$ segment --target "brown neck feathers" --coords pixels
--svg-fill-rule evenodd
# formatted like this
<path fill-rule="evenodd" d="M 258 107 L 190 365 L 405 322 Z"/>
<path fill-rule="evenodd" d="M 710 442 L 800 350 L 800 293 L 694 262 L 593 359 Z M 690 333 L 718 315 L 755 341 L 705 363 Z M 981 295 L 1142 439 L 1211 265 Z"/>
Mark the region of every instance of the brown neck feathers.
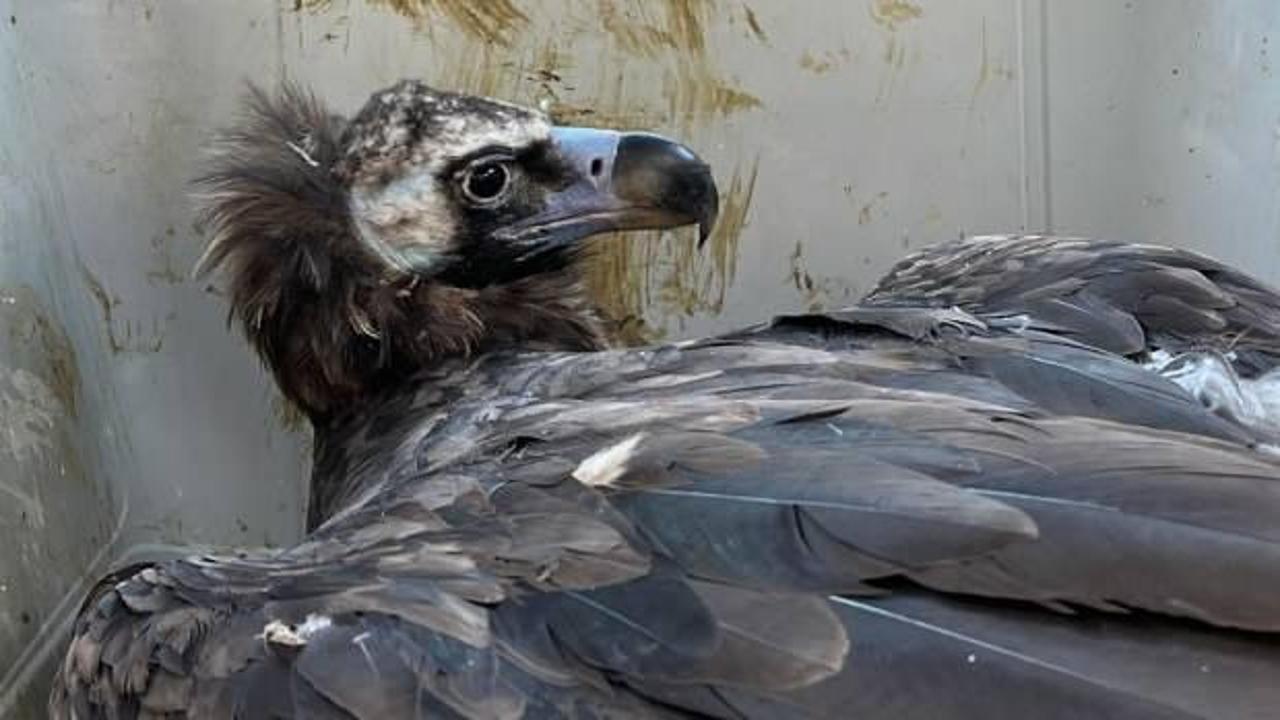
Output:
<path fill-rule="evenodd" d="M 249 338 L 269 366 L 284 393 L 316 421 L 359 406 L 365 398 L 375 396 L 431 366 L 444 361 L 504 349 L 593 350 L 605 346 L 597 322 L 574 283 L 549 275 L 482 289 L 465 289 L 423 282 L 404 281 L 371 287 L 343 287 L 334 296 L 305 293 L 279 303 L 275 313 L 264 316 L 260 323 L 242 315 Z"/>

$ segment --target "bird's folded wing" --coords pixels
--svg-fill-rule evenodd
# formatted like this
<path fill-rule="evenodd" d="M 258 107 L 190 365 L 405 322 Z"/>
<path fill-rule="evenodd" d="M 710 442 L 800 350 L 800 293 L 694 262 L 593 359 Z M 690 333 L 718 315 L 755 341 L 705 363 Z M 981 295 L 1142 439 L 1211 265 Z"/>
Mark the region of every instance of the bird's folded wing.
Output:
<path fill-rule="evenodd" d="M 497 435 L 523 438 L 520 452 L 501 461 L 506 470 L 553 493 L 582 496 L 584 485 L 623 515 L 644 542 L 697 577 L 773 590 L 857 592 L 872 578 L 903 575 L 948 591 L 1113 609 L 1133 608 L 1255 630 L 1280 630 L 1280 600 L 1267 590 L 1280 581 L 1280 464 L 1240 444 L 1080 417 L 1053 417 L 942 395 L 900 391 L 803 372 L 789 374 L 770 348 L 753 356 L 749 344 L 722 348 L 761 361 L 731 363 L 715 378 L 689 372 L 688 382 L 668 384 L 660 393 L 642 372 L 593 392 L 591 397 L 525 404 L 492 425 Z"/>
<path fill-rule="evenodd" d="M 660 711 L 735 715 L 703 702 L 744 690 L 763 703 L 791 703 L 792 692 L 847 670 L 848 621 L 820 599 L 829 592 L 861 595 L 870 602 L 904 581 L 952 593 L 1113 610 L 1131 608 L 1250 630 L 1275 631 L 1280 623 L 1280 601 L 1265 589 L 1280 586 L 1280 488 L 1276 464 L 1242 445 L 1082 418 L 1054 417 L 954 396 L 900 390 L 853 380 L 818 351 L 799 371 L 777 347 L 728 342 L 650 352 L 510 361 L 504 376 L 520 390 L 453 406 L 449 417 L 365 418 L 364 425 L 410 446 L 362 459 L 384 480 L 298 546 L 282 552 L 184 559 L 149 568 L 104 589 L 80 619 L 56 688 L 53 707 L 91 719 L 194 710 L 245 717 L 468 717 L 651 716 Z M 900 624 L 865 652 L 889 652 L 913 626 Z M 714 355 L 719 371 L 700 370 L 688 353 Z M 853 625 L 853 651 L 867 645 Z"/>
<path fill-rule="evenodd" d="M 741 341 L 788 343 L 831 354 L 845 375 L 888 387 L 941 392 L 1022 409 L 1035 409 L 1057 415 L 1079 415 L 1209 436 L 1247 444 L 1278 441 L 1274 434 L 1208 404 L 1172 379 L 1106 349 L 1089 345 L 1025 320 L 1013 322 L 977 318 L 955 308 L 859 306 L 817 313 L 779 317 L 770 323 L 735 335 Z"/>
<path fill-rule="evenodd" d="M 426 480 L 403 484 L 288 550 L 186 558 L 137 570 L 99 586 L 79 620 L 50 702 L 53 716 L 85 718 L 165 716 L 262 718 L 521 717 L 659 717 L 667 711 L 629 687 L 645 679 L 694 685 L 727 684 L 775 692 L 814 682 L 839 670 L 848 647 L 842 623 L 823 599 L 699 582 L 615 529 L 615 522 L 526 485 L 516 505 L 511 492 L 484 493 L 468 476 L 437 474 Z"/>
<path fill-rule="evenodd" d="M 1274 368 L 1280 358 L 1280 292 L 1237 270 L 1191 251 L 1152 246 L 1064 237 L 1022 236 L 984 236 L 930 247 L 898 262 L 865 299 L 870 304 L 893 306 L 931 305 L 938 307 L 958 306 L 980 316 L 1022 315 L 1036 325 L 1126 356 L 1159 346 L 1171 351 L 1211 348 L 1235 352 L 1239 369 L 1249 375 Z"/>

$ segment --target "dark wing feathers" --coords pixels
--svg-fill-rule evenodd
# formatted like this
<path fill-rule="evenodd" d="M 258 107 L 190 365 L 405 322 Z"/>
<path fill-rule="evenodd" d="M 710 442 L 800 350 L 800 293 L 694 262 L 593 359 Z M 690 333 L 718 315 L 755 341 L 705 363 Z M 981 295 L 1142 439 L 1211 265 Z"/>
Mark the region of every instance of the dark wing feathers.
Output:
<path fill-rule="evenodd" d="M 1254 434 L 1244 427 L 1207 411 L 1204 405 L 1168 379 L 1132 363 L 1120 361 L 1112 354 L 1059 338 L 1028 331 L 1020 338 L 1002 338 L 989 341 L 971 340 L 960 356 L 966 368 L 992 378 L 1011 391 L 1054 414 L 1088 416 L 1155 428 L 1199 434 L 1244 443 L 1255 442 Z"/>
<path fill-rule="evenodd" d="M 918 341 L 846 316 L 776 324 L 732 338 L 658 349 L 584 354 L 498 356 L 428 378 L 423 389 L 374 406 L 376 414 L 324 429 L 317 465 L 323 472 L 350 472 L 345 507 L 300 545 L 282 552 L 185 559 L 148 568 L 105 590 L 80 621 L 52 701 L 56 717 L 136 717 L 145 708 L 202 708 L 215 717 L 397 717 L 843 717 L 854 710 L 874 716 L 971 717 L 1048 702 L 1059 717 L 1198 717 L 1204 708 L 1183 695 L 1166 703 L 1165 687 L 1178 673 L 1112 682 L 1087 667 L 1091 652 L 1156 657 L 1173 641 L 1194 652 L 1199 630 L 1144 634 L 1107 619 L 1098 638 L 1076 632 L 1053 612 L 1031 609 L 1025 639 L 986 607 L 902 590 L 903 582 L 961 595 L 1016 599 L 1060 609 L 1136 610 L 1265 633 L 1280 630 L 1280 603 L 1266 589 L 1280 586 L 1280 466 L 1200 415 L 1178 388 L 1112 365 L 1102 353 L 1030 331 L 1015 337 L 935 314 L 915 324 Z M 1246 669 L 1276 666 L 1276 651 L 1247 642 Z M 913 391 L 907 378 L 940 374 L 953 394 Z M 822 593 L 857 593 L 863 605 L 828 606 Z M 1215 674 L 1204 687 L 1224 698 L 1237 681 Z M 1152 428 L 1109 421 L 1127 413 L 1144 417 Z M 1242 704 L 1224 702 L 1222 717 L 1249 717 Z M 953 620 L 978 624 L 964 632 L 945 630 Z"/>
<path fill-rule="evenodd" d="M 882 718 L 930 720 L 1033 717 L 1054 720 L 1101 718 L 1109 720 L 1261 720 L 1273 716 L 1277 693 L 1273 679 L 1280 666 L 1280 657 L 1271 638 L 1216 632 L 1190 624 L 1146 616 L 1067 616 L 1018 605 L 932 595 L 896 585 L 892 594 L 870 599 L 832 599 L 832 608 L 848 628 L 851 650 L 838 674 L 784 693 L 761 694 L 744 687 L 660 686 L 648 683 L 646 692 L 713 717 L 756 718 Z"/>
<path fill-rule="evenodd" d="M 634 522 L 653 545 L 699 576 L 765 588 L 840 592 L 861 589 L 863 580 L 937 562 L 986 553 L 1011 541 L 1034 536 L 1036 528 L 1026 516 L 1003 503 L 969 493 L 905 468 L 891 466 L 871 458 L 851 460 L 837 452 L 817 451 L 781 454 L 749 472 L 718 476 L 686 474 L 684 482 L 673 487 L 623 493 L 613 502 Z"/>
<path fill-rule="evenodd" d="M 1032 236 L 984 236 L 927 248 L 897 263 L 864 301 L 876 306 L 958 306 L 979 316 L 1025 315 L 1032 323 L 1121 355 L 1135 355 L 1158 347 L 1173 352 L 1210 349 L 1235 353 L 1237 370 L 1248 377 L 1266 371 L 1280 362 L 1280 293 L 1241 272 L 1197 253 L 1170 248 L 1075 238 Z"/>
<path fill-rule="evenodd" d="M 565 703 L 605 717 L 639 702 L 617 684 L 629 677 L 669 678 L 676 682 L 720 681 L 781 687 L 828 674 L 846 648 L 842 627 L 827 607 L 807 601 L 788 604 L 791 620 L 807 630 L 803 649 L 765 633 L 747 637 L 742 628 L 757 615 L 778 607 L 778 601 L 732 587 L 694 589 L 680 572 L 664 571 L 636 577 L 634 564 L 608 563 L 623 570 L 593 589 L 540 590 L 557 571 L 554 558 L 531 568 L 526 552 L 498 550 L 484 562 L 458 564 L 455 557 L 471 538 L 462 528 L 395 532 L 395 542 L 366 537 L 341 550 L 346 528 L 322 530 L 308 554 L 310 561 L 276 555 L 179 560 L 144 570 L 106 591 L 80 622 L 52 704 L 55 716 L 80 706 L 80 717 L 135 717 L 142 711 L 205 709 L 209 717 L 520 717 L 531 704 Z M 549 526 L 533 533 L 563 532 L 562 554 L 610 551 L 615 537 L 592 526 L 585 541 L 574 524 L 550 515 Z M 471 552 L 495 552 L 491 536 L 501 529 L 486 525 Z M 536 513 L 528 511 L 509 539 L 518 543 Z M 479 603 L 445 591 L 454 586 Z M 736 657 L 721 659 L 731 646 Z"/>
<path fill-rule="evenodd" d="M 699 670 L 710 682 L 757 688 L 762 687 L 784 688 L 803 687 L 838 672 L 843 665 L 849 649 L 849 636 L 824 598 L 787 593 L 752 592 L 711 582 L 693 582 L 692 587 L 717 620 L 722 651 L 710 657 Z"/>
<path fill-rule="evenodd" d="M 1215 632 L 1192 624 L 1145 616 L 1066 616 L 1008 603 L 979 602 L 961 598 L 945 598 L 900 587 L 890 596 L 872 600 L 835 600 L 836 610 L 864 643 L 855 643 L 844 671 L 826 681 L 795 691 L 789 698 L 803 707 L 820 707 L 819 717 L 966 718 L 1089 718 L 1187 720 L 1194 718 L 1260 720 L 1274 713 L 1274 677 L 1280 663 L 1272 638 Z"/>
<path fill-rule="evenodd" d="M 794 374 L 853 380 L 882 387 L 942 393 L 1016 409 L 1092 417 L 1209 436 L 1249 444 L 1264 440 L 1256 429 L 1220 416 L 1173 381 L 1114 354 L 1044 330 L 988 316 L 981 322 L 954 309 L 859 307 L 806 316 L 785 316 L 737 335 L 745 340 L 803 346 L 814 354 L 797 357 L 797 363 L 808 362 Z M 799 392 L 785 381 L 745 392 L 752 394 Z M 729 386 L 744 379 L 728 370 L 723 376 L 697 382 Z M 898 332 L 910 332 L 919 340 L 908 340 Z"/>
<path fill-rule="evenodd" d="M 1050 601 L 1066 600 L 1096 607 L 1118 605 L 1192 617 L 1223 625 L 1275 632 L 1280 606 L 1270 591 L 1280 562 L 1280 549 L 1273 519 L 1280 511 L 1280 488 L 1274 463 L 1208 444 L 1184 445 L 1182 438 L 1126 433 L 1122 428 L 1093 428 L 1062 420 L 1045 424 L 1054 432 L 1042 442 L 1031 442 L 1023 449 L 1040 465 L 1010 461 L 1008 454 L 987 456 L 983 474 L 957 479 L 957 483 L 1022 510 L 1035 520 L 1040 532 L 1039 542 L 1012 545 L 979 560 L 927 571 L 914 577 L 931 586 L 967 592 Z"/>

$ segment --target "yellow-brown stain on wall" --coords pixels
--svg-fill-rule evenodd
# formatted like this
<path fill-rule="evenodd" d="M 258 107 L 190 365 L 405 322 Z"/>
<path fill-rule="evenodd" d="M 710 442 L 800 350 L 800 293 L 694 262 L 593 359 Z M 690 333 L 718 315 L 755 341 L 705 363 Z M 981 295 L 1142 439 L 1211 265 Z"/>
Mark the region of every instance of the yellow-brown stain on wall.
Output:
<path fill-rule="evenodd" d="M 606 52 L 605 62 L 617 64 L 619 54 L 644 58 L 661 66 L 661 93 L 667 104 L 667 125 L 686 135 L 696 126 L 708 120 L 721 119 L 733 113 L 763 107 L 760 99 L 722 72 L 706 51 L 706 27 L 714 18 L 715 4 L 708 0 L 600 0 L 600 28 L 613 40 L 613 52 Z M 627 113 L 633 115 L 651 112 L 650 91 L 638 96 L 631 94 L 617 97 Z M 623 107 L 614 106 L 615 113 Z"/>
<path fill-rule="evenodd" d="M 833 61 L 827 58 L 820 58 L 816 57 L 807 50 L 802 52 L 799 64 L 801 68 L 820 75 L 830 71 L 835 67 Z"/>
<path fill-rule="evenodd" d="M 579 88 L 577 92 L 556 98 L 551 107 L 552 115 L 557 122 L 622 130 L 661 130 L 672 121 L 652 89 L 642 94 L 631 90 L 628 80 L 632 79 L 624 67 L 610 67 L 602 65 L 591 88 Z M 601 63 L 607 62 L 609 51 L 605 51 Z"/>
<path fill-rule="evenodd" d="M 560 48 L 553 39 L 548 39 L 533 51 L 532 64 L 525 78 L 551 86 L 562 82 L 564 73 L 574 68 L 574 58 L 570 53 Z"/>
<path fill-rule="evenodd" d="M 510 0 L 367 0 L 370 5 L 385 7 L 412 21 L 418 26 L 423 26 L 434 17 L 446 17 L 458 28 L 472 37 L 487 43 L 506 45 L 511 43 L 516 32 L 528 23 L 528 17 Z"/>
<path fill-rule="evenodd" d="M 620 110 L 614 110 L 607 108 L 599 109 L 595 107 L 564 101 L 552 103 L 551 112 L 557 123 L 571 125 L 606 128 L 620 130 L 647 130 L 659 126 L 664 118 L 661 112 L 645 108 L 628 108 Z"/>
<path fill-rule="evenodd" d="M 713 7 L 712 0 L 664 0 L 670 25 L 679 46 L 699 54 L 705 50 L 704 26 Z"/>
<path fill-rule="evenodd" d="M 606 323 L 611 341 L 629 346 L 659 341 L 665 337 L 665 331 L 651 326 L 645 316 L 649 303 L 652 268 L 642 263 L 656 252 L 654 247 L 665 240 L 660 233 L 633 233 L 628 235 L 614 235 L 595 239 L 590 257 L 586 260 L 584 278 L 585 285 Z"/>
<path fill-rule="evenodd" d="M 602 29 L 610 35 L 624 53 L 653 59 L 668 51 L 679 47 L 675 37 L 668 27 L 659 27 L 650 12 L 653 5 L 605 0 L 599 5 L 599 21 Z"/>
<path fill-rule="evenodd" d="M 875 103 L 880 104 L 890 100 L 896 87 L 899 73 L 907 64 L 908 49 L 906 40 L 899 37 L 899 30 L 911 22 L 924 16 L 924 11 L 920 6 L 901 0 L 873 0 L 869 6 L 869 14 L 872 21 L 882 29 L 884 37 L 884 48 L 882 59 L 885 67 L 881 73 Z M 912 56 L 918 58 L 918 49 Z"/>
<path fill-rule="evenodd" d="M 601 28 L 618 42 L 621 50 L 630 54 L 656 57 L 669 49 L 677 49 L 701 55 L 705 49 L 704 23 L 709 19 L 714 6 L 711 0 L 599 0 L 598 11 Z"/>
<path fill-rule="evenodd" d="M 708 119 L 721 119 L 741 111 L 762 107 L 762 102 L 755 96 L 738 88 L 730 81 L 713 73 L 695 70 L 689 70 L 684 73 L 665 77 L 664 93 L 667 97 L 670 117 L 676 120 L 678 129 L 684 134 L 690 133 L 697 124 Z"/>
<path fill-rule="evenodd" d="M 790 269 L 788 278 L 805 304 L 808 312 L 819 312 L 837 303 L 846 304 L 851 301 L 856 289 L 840 279 L 813 274 L 809 269 L 804 253 L 803 241 L 797 241 L 790 258 Z"/>
<path fill-rule="evenodd" d="M 492 97 L 514 98 L 517 94 L 517 90 L 523 83 L 518 65 L 510 61 L 504 61 L 502 54 L 486 43 L 467 43 L 457 52 L 442 56 L 440 70 L 442 76 L 449 79 L 448 90 Z"/>
<path fill-rule="evenodd" d="M 416 29 L 428 29 L 432 20 L 441 17 L 446 18 L 461 31 L 482 42 L 509 45 L 518 31 L 528 23 L 528 17 L 510 0 L 365 0 L 370 6 L 389 10 L 411 21 Z M 296 12 L 309 11 L 319 13 L 334 8 L 335 0 L 293 0 L 292 9 Z"/>
<path fill-rule="evenodd" d="M 452 91 L 499 98 L 512 102 L 535 105 L 545 100 L 554 107 L 561 96 L 565 75 L 574 65 L 575 58 L 550 39 L 517 48 L 500 46 L 468 37 L 462 41 L 451 45 L 449 51 L 438 53 L 431 77 L 434 84 Z"/>
<path fill-rule="evenodd" d="M 898 29 L 898 27 L 923 16 L 924 12 L 920 6 L 901 0 L 874 0 L 870 6 L 870 14 L 873 22 L 891 31 Z"/>
<path fill-rule="evenodd" d="M 586 285 L 614 332 L 616 341 L 631 344 L 660 340 L 672 330 L 672 324 L 696 313 L 718 313 L 722 311 L 728 290 L 736 276 L 739 244 L 750 211 L 760 164 L 757 157 L 748 169 L 736 168 L 723 195 L 717 226 L 702 248 L 698 248 L 692 229 L 665 234 L 647 233 L 642 236 L 611 237 L 598 240 L 598 250 L 587 262 Z"/>
<path fill-rule="evenodd" d="M 856 55 L 847 48 L 841 48 L 837 50 L 815 51 L 808 50 L 802 51 L 798 64 L 800 68 L 818 75 L 825 75 L 855 60 Z"/>

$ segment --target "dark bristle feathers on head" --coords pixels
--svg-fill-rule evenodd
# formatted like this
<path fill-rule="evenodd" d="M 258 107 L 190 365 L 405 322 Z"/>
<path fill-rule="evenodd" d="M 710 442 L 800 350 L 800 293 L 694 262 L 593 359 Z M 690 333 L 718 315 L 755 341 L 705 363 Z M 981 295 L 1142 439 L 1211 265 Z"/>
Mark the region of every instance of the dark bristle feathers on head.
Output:
<path fill-rule="evenodd" d="M 405 273 L 391 273 L 358 238 L 349 212 L 347 188 L 336 170 L 343 157 L 347 121 L 327 110 L 311 93 L 290 84 L 273 96 L 251 84 L 240 123 L 216 136 L 206 172 L 197 181 L 201 226 L 209 242 L 194 271 L 198 277 L 216 270 L 227 286 L 231 319 L 238 319 L 252 345 L 272 371 L 282 391 L 315 421 L 350 407 L 372 393 L 442 359 L 504 346 L 592 349 L 602 345 L 595 315 L 583 299 L 576 270 L 482 288 L 460 288 Z"/>
<path fill-rule="evenodd" d="M 309 315 L 323 315 L 350 325 L 362 314 L 358 306 L 334 307 L 335 302 L 353 303 L 356 292 L 351 283 L 370 263 L 360 256 L 364 248 L 349 240 L 352 232 L 343 189 L 330 170 L 340 155 L 339 139 L 345 120 L 327 111 L 311 93 L 287 83 L 275 97 L 250 84 L 240 123 L 215 137 L 208 171 L 196 180 L 201 204 L 200 224 L 208 237 L 208 246 L 194 269 L 198 276 L 217 270 L 227 283 L 231 318 L 238 318 L 251 342 L 275 372 L 281 388 L 312 415 L 326 412 L 328 385 L 344 383 L 348 339 L 343 328 L 330 323 L 323 334 L 307 328 Z"/>
<path fill-rule="evenodd" d="M 282 251 L 291 253 L 289 261 L 298 263 L 316 290 L 322 290 L 328 277 L 328 254 L 351 245 L 342 241 L 351 231 L 343 190 L 331 170 L 340 153 L 339 139 L 346 121 L 326 110 L 313 95 L 293 84 L 286 84 L 274 99 L 257 86 L 249 85 L 242 124 L 219 133 L 210 149 L 213 160 L 207 172 L 195 181 L 202 191 L 201 225 L 210 233 L 210 241 L 194 272 L 198 277 L 222 266 L 251 260 L 257 245 L 268 245 L 273 255 Z M 286 259 L 276 255 L 275 262 Z"/>

